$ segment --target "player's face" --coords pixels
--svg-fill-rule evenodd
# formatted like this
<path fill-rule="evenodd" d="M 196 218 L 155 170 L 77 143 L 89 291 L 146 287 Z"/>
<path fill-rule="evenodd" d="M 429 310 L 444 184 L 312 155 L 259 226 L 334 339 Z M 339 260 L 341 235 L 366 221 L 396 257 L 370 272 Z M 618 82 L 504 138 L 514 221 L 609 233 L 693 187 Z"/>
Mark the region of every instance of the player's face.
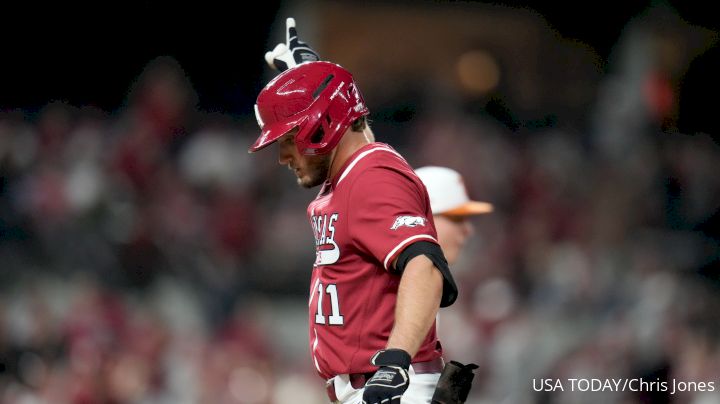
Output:
<path fill-rule="evenodd" d="M 434 220 L 439 242 L 441 247 L 448 262 L 451 265 L 455 263 L 468 238 L 473 234 L 473 227 L 467 216 L 455 216 L 435 215 Z"/>
<path fill-rule="evenodd" d="M 294 140 L 297 129 L 278 139 L 278 164 L 287 166 L 296 175 L 298 185 L 307 188 L 311 188 L 321 184 L 327 179 L 330 163 L 330 155 L 310 156 L 300 154 L 295 144 Z"/>

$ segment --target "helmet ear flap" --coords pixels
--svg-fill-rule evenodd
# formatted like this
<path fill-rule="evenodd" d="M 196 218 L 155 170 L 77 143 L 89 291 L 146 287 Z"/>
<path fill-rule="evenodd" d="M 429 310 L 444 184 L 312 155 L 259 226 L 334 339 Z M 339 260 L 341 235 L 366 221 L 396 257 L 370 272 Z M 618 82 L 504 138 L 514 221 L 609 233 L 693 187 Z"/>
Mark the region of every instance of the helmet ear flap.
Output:
<path fill-rule="evenodd" d="M 313 143 L 326 143 L 327 141 L 325 134 L 331 133 L 332 131 L 332 122 L 331 118 L 329 114 L 326 114 L 320 124 L 319 128 L 322 132 L 317 141 L 313 141 Z"/>
<path fill-rule="evenodd" d="M 311 134 L 303 136 L 302 142 L 296 142 L 297 145 L 301 154 L 322 154 L 317 152 L 326 147 L 328 142 L 328 134 L 332 133 L 331 119 L 329 115 L 325 115 L 325 117 L 320 119 L 317 123 L 317 127 L 313 130 Z"/>
<path fill-rule="evenodd" d="M 310 143 L 315 144 L 321 143 L 325 135 L 325 131 L 322 124 L 318 126 L 318 127 L 310 138 Z"/>

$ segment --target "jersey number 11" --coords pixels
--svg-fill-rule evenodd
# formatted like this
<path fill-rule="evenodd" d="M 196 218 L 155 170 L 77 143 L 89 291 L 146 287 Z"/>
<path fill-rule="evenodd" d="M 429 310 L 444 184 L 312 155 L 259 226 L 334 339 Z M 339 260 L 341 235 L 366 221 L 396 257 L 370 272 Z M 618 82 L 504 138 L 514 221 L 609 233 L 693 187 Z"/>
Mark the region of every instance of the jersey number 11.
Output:
<path fill-rule="evenodd" d="M 344 318 L 340 313 L 340 307 L 338 299 L 337 287 L 336 284 L 330 284 L 325 287 L 325 291 L 323 291 L 323 284 L 318 282 L 318 293 L 317 312 L 315 316 L 315 323 L 320 324 L 339 325 L 343 325 Z M 331 306 L 332 314 L 328 317 L 328 321 L 326 324 L 326 317 L 323 313 L 323 297 L 325 293 L 329 295 L 331 300 Z"/>

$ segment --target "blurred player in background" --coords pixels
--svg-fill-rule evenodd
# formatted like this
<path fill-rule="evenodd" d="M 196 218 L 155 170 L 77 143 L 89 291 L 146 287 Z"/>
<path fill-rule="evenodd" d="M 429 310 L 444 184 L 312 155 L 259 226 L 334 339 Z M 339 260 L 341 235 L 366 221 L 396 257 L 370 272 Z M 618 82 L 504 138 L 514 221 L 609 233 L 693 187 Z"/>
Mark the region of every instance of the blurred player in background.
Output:
<path fill-rule="evenodd" d="M 366 118 L 369 112 L 351 74 L 339 65 L 322 61 L 314 51 L 298 40 L 294 20 L 288 19 L 286 40 L 266 55 L 266 61 L 281 73 L 260 92 L 255 109 L 261 133 L 249 152 L 255 152 L 277 142 L 278 162 L 293 171 L 300 186 L 308 188 L 322 186 L 318 195 L 309 205 L 307 213 L 316 240 L 316 259 L 313 267 L 309 295 L 309 340 L 314 366 L 327 383 L 329 401 L 345 403 L 430 403 L 443 367 L 442 348 L 437 337 L 435 321 L 439 308 L 451 305 L 457 298 L 457 289 L 438 241 L 426 187 L 399 153 L 387 144 L 375 142 Z"/>
<path fill-rule="evenodd" d="M 439 243 L 450 266 L 455 264 L 467 240 L 473 233 L 473 225 L 469 220 L 471 216 L 489 213 L 493 211 L 493 206 L 489 203 L 470 200 L 462 176 L 456 171 L 445 167 L 427 166 L 414 170 L 426 186 L 430 201 Z"/>

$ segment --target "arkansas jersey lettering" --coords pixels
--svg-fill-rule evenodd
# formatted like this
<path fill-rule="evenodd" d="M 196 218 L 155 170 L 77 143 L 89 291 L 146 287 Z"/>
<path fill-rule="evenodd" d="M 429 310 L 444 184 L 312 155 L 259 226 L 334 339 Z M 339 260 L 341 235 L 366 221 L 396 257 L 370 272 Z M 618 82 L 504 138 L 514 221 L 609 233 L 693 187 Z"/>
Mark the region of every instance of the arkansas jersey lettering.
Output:
<path fill-rule="evenodd" d="M 390 230 L 397 230 L 399 227 L 404 226 L 410 227 L 423 226 L 425 225 L 426 219 L 422 217 L 416 216 L 398 216 L 395 221 Z"/>
<path fill-rule="evenodd" d="M 315 266 L 326 265 L 332 264 L 337 262 L 340 256 L 340 251 L 335 239 L 335 223 L 339 216 L 336 212 L 330 215 L 312 215 L 311 220 L 316 246 L 316 255 Z"/>

